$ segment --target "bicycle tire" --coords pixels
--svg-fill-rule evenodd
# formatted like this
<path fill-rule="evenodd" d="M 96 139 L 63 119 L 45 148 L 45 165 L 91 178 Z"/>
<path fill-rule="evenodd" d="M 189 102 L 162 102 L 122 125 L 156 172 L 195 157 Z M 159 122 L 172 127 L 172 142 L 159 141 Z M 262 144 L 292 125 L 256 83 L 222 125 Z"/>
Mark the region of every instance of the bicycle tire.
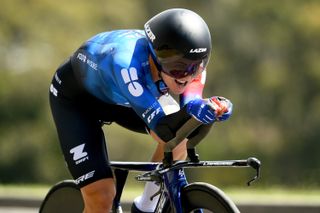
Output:
<path fill-rule="evenodd" d="M 181 203 L 183 208 L 182 212 L 201 212 L 200 209 L 204 212 L 223 213 L 240 213 L 239 209 L 236 206 L 230 198 L 225 195 L 225 193 L 218 188 L 214 186 L 207 183 L 195 182 L 188 185 L 181 190 Z M 168 213 L 173 212 L 169 203 L 163 210 L 163 212 Z"/>
<path fill-rule="evenodd" d="M 83 211 L 83 207 L 84 207 L 83 201 L 80 190 L 76 184 L 73 180 L 65 180 L 58 183 L 51 188 L 47 194 L 40 207 L 39 213 L 44 213 L 78 213 Z"/>

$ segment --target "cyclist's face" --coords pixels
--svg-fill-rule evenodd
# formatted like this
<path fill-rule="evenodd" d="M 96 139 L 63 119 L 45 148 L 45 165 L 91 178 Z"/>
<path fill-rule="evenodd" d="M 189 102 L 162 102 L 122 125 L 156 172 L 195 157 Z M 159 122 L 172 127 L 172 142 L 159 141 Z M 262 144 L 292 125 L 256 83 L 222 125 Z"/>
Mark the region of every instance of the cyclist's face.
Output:
<path fill-rule="evenodd" d="M 178 95 L 183 93 L 187 87 L 192 81 L 196 76 L 187 76 L 183 78 L 176 79 L 170 76 L 163 72 L 161 72 L 161 75 L 163 80 L 169 89 L 173 94 Z"/>

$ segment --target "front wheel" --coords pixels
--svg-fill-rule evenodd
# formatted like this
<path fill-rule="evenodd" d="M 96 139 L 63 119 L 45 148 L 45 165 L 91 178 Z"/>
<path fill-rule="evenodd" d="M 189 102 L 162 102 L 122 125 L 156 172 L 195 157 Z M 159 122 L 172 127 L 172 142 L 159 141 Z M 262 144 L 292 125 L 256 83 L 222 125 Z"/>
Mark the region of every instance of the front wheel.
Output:
<path fill-rule="evenodd" d="M 216 187 L 206 183 L 202 183 L 198 182 L 199 183 L 192 183 L 188 185 L 182 189 L 181 199 L 183 210 L 183 212 L 201 212 L 201 208 L 204 212 L 223 213 L 241 213 L 236 206 L 229 197 L 226 196 L 221 190 Z"/>

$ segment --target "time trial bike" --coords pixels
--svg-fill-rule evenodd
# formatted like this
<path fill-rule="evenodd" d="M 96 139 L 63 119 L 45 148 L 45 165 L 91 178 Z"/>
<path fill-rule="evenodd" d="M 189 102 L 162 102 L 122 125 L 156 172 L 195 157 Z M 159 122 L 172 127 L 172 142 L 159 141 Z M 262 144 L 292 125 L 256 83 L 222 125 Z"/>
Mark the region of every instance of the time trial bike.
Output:
<path fill-rule="evenodd" d="M 259 177 L 260 173 L 260 161 L 252 157 L 242 160 L 203 161 L 195 160 L 181 161 L 173 162 L 170 166 L 160 162 L 125 162 L 113 161 L 110 163 L 115 175 L 117 192 L 114 200 L 112 212 L 117 213 L 123 212 L 121 205 L 121 196 L 129 171 L 137 171 L 142 172 L 136 176 L 136 180 L 141 181 L 153 181 L 160 185 L 160 190 L 149 199 L 153 199 L 159 195 L 157 206 L 154 212 L 165 213 L 174 212 L 178 213 L 185 212 L 203 212 L 226 213 L 235 213 L 240 212 L 234 203 L 223 191 L 216 187 L 207 183 L 199 182 L 188 183 L 184 171 L 185 168 L 218 167 L 251 167 L 256 170 L 256 174 L 248 183 L 248 185 Z M 73 180 L 65 180 L 54 185 L 47 194 L 40 208 L 40 213 L 80 213 L 83 209 L 83 202 L 80 190 L 77 185 Z"/>

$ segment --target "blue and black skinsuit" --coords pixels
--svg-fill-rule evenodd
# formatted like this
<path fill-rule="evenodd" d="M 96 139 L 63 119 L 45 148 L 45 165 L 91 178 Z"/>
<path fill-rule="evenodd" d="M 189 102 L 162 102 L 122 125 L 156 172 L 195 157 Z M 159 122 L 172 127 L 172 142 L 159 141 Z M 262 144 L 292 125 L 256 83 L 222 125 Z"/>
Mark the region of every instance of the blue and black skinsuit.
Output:
<path fill-rule="evenodd" d="M 118 30 L 98 34 L 88 40 L 68 59 L 59 67 L 53 78 L 50 88 L 50 105 L 58 133 L 59 139 L 69 170 L 76 181 L 81 187 L 100 179 L 112 177 L 111 169 L 107 167 L 108 159 L 104 136 L 102 129 L 102 124 L 114 122 L 126 128 L 136 132 L 145 133 L 151 129 L 163 140 L 167 141 L 173 138 L 178 128 L 191 117 L 183 109 L 183 105 L 195 97 L 201 97 L 204 84 L 203 79 L 200 84 L 200 77 L 194 81 L 181 97 L 180 103 L 182 110 L 167 116 L 158 100 L 163 95 L 152 78 L 149 61 L 150 52 L 147 39 L 144 32 L 140 30 Z"/>

